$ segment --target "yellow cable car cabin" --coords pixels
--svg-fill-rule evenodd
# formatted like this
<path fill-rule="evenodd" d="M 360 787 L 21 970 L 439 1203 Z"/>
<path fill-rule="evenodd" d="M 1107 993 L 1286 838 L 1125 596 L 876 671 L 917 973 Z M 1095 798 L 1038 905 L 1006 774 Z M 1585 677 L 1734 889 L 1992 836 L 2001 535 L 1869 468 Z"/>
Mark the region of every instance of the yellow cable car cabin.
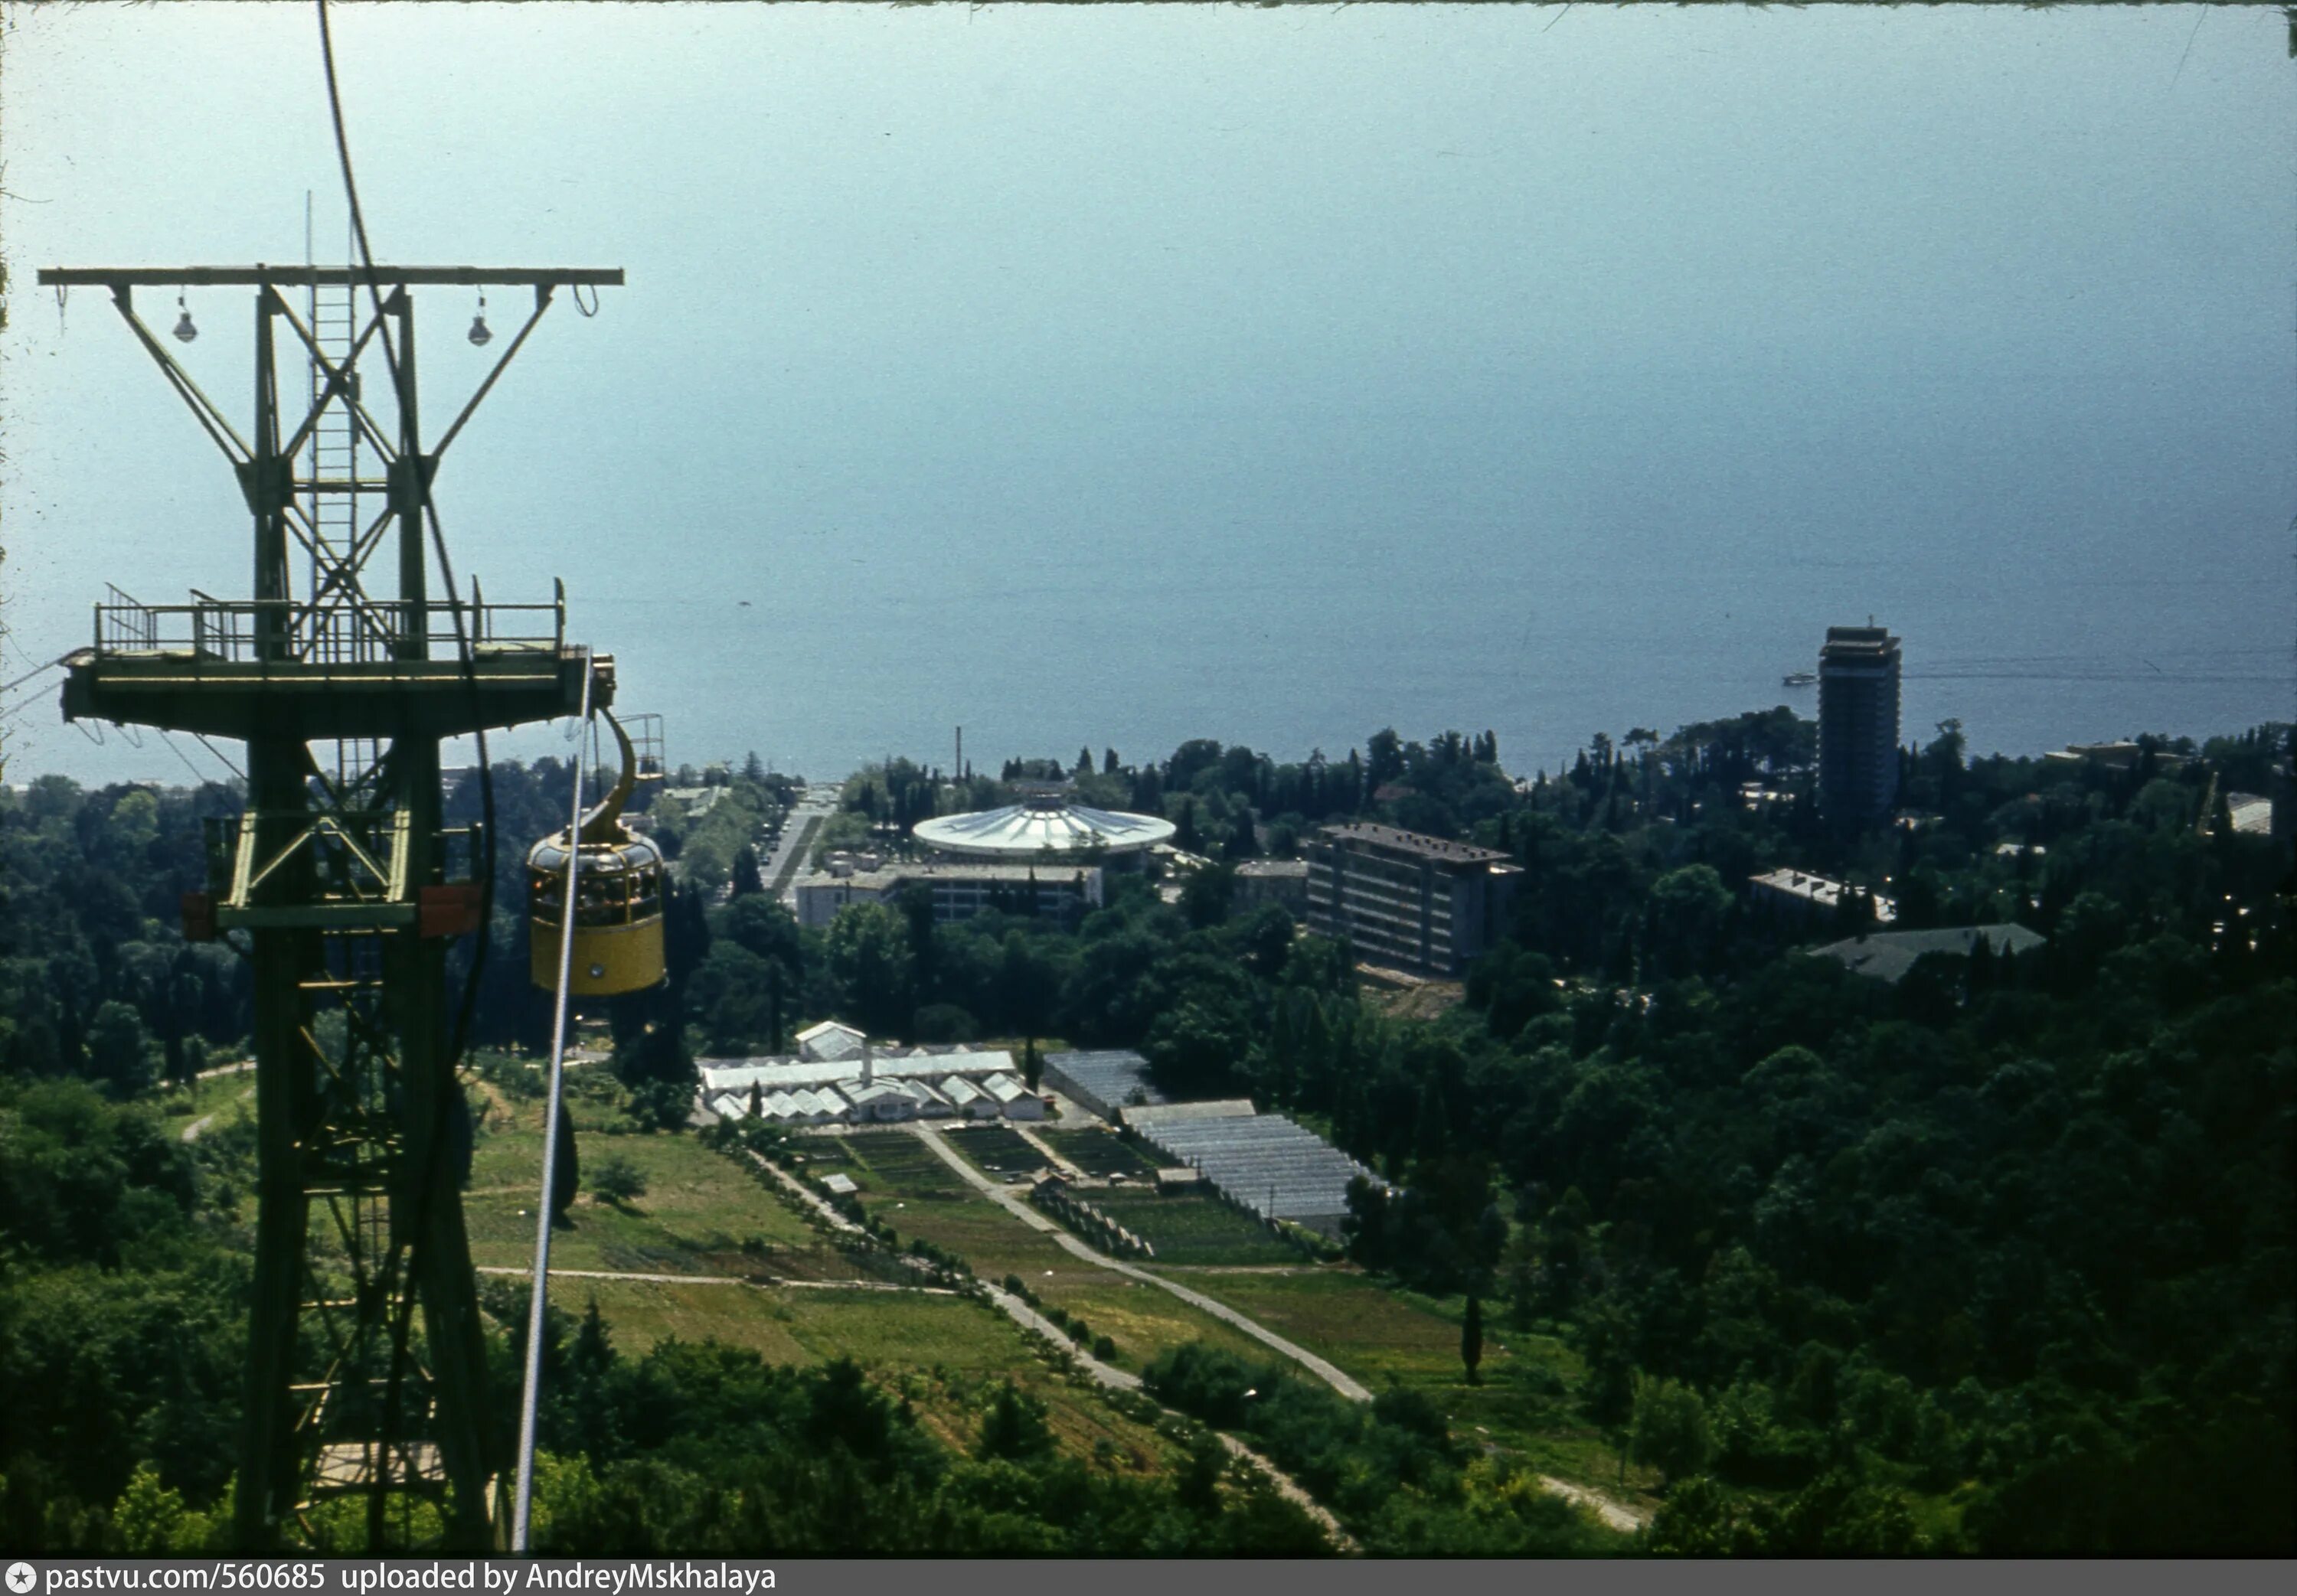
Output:
<path fill-rule="evenodd" d="M 641 774 L 628 736 L 610 714 L 606 717 L 619 746 L 622 769 L 614 789 L 580 820 L 569 988 L 577 998 L 613 996 L 652 988 L 665 980 L 664 930 L 665 860 L 656 843 L 630 833 L 619 817 L 637 779 L 662 779 L 659 769 Z M 545 991 L 557 991 L 567 884 L 569 835 L 564 830 L 535 844 L 528 857 L 531 978 Z"/>

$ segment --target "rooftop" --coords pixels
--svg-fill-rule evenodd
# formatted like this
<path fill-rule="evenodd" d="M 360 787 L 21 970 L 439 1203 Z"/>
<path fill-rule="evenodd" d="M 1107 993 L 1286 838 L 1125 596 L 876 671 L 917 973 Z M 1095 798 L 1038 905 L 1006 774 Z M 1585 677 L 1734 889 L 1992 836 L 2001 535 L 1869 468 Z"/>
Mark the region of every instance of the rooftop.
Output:
<path fill-rule="evenodd" d="M 1177 827 L 1171 822 L 1157 817 L 1099 810 L 1070 802 L 1057 796 L 1042 796 L 995 810 L 934 819 L 918 823 L 912 830 L 918 841 L 937 850 L 963 856 L 1019 862 L 1050 851 L 1056 854 L 1081 853 L 1097 847 L 1111 854 L 1140 851 L 1172 838 Z"/>
<path fill-rule="evenodd" d="M 1382 825 L 1369 823 L 1346 823 L 1321 827 L 1321 836 L 1333 842 L 1360 843 L 1440 862 L 1456 864 L 1497 864 L 1512 862 L 1509 854 L 1466 843 L 1411 832 Z"/>
<path fill-rule="evenodd" d="M 850 1094 L 861 1082 L 862 1063 L 859 1057 L 819 1059 L 778 1056 L 754 1058 L 703 1057 L 696 1061 L 705 1093 L 746 1092 L 754 1082 L 765 1092 L 835 1087 Z M 882 1054 L 870 1060 L 873 1081 L 878 1083 L 913 1079 L 937 1084 L 949 1077 L 973 1078 L 976 1082 L 991 1075 L 1013 1073 L 1017 1067 L 1010 1053 L 1002 1049 L 953 1049 L 946 1052 Z"/>
<path fill-rule="evenodd" d="M 1868 626 L 1865 627 L 1830 627 L 1821 652 L 1822 667 L 1832 664 L 1878 664 L 1894 661 L 1898 657 L 1900 639 L 1890 635 L 1886 628 Z"/>
<path fill-rule="evenodd" d="M 859 891 L 883 891 L 906 883 L 919 881 L 980 882 L 1005 884 L 1079 882 L 1090 872 L 1091 866 L 1066 863 L 1041 865 L 1025 860 L 1004 862 L 943 860 L 928 861 L 896 861 L 843 876 L 827 872 L 814 872 L 798 879 L 799 887 L 845 886 Z"/>
<path fill-rule="evenodd" d="M 1839 905 L 1847 890 L 1843 883 L 1787 868 L 1782 868 L 1750 878 L 1750 884 L 1807 901 L 1817 907 L 1832 908 Z M 1895 901 L 1881 894 L 1870 894 L 1877 923 L 1887 924 L 1896 919 Z"/>
<path fill-rule="evenodd" d="M 1236 874 L 1243 877 L 1272 877 L 1305 876 L 1309 864 L 1304 860 L 1276 860 L 1253 859 L 1241 861 L 1235 867 Z"/>
<path fill-rule="evenodd" d="M 1052 1052 L 1045 1056 L 1045 1068 L 1111 1107 L 1126 1104 L 1137 1090 L 1147 1104 L 1160 1104 L 1165 1099 L 1149 1077 L 1147 1061 L 1132 1049 Z"/>
<path fill-rule="evenodd" d="M 2013 922 L 1988 926 L 1869 934 L 1864 939 L 1849 939 L 1807 950 L 1811 956 L 1833 958 L 1853 971 L 1897 984 L 1925 954 L 1970 955 L 1977 940 L 1983 937 L 1995 952 L 2021 953 L 2046 943 L 2046 937 Z"/>
<path fill-rule="evenodd" d="M 1253 1104 L 1247 1099 L 1226 1099 L 1210 1101 L 1124 1107 L 1119 1110 L 1119 1118 L 1131 1128 L 1157 1127 L 1202 1120 L 1252 1117 L 1256 1112 Z"/>

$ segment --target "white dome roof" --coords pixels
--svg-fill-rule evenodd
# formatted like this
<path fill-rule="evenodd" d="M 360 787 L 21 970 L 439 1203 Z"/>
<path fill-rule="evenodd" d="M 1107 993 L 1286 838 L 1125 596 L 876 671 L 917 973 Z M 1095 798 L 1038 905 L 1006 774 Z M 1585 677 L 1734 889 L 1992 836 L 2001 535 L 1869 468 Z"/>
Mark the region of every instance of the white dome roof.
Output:
<path fill-rule="evenodd" d="M 1110 854 L 1140 851 L 1173 836 L 1176 827 L 1163 819 L 1072 804 L 1051 797 L 984 811 L 938 818 L 918 823 L 912 831 L 918 841 L 951 854 L 1018 861 L 1050 850 L 1062 854 L 1086 851 L 1097 843 Z"/>

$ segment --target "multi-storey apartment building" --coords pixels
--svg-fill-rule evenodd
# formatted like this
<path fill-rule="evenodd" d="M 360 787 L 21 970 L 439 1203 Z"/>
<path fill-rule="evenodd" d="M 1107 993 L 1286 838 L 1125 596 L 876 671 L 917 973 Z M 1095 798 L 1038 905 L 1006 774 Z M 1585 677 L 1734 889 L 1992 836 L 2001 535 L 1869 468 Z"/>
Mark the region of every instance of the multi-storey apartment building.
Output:
<path fill-rule="evenodd" d="M 1900 642 L 1882 627 L 1829 627 L 1819 667 L 1819 792 L 1821 810 L 1832 819 L 1855 825 L 1887 818 L 1897 795 L 1900 704 Z"/>
<path fill-rule="evenodd" d="M 1317 933 L 1347 936 L 1358 956 L 1372 963 L 1436 976 L 1455 975 L 1504 934 L 1520 869 L 1504 852 L 1374 824 L 1344 824 L 1326 827 L 1308 846 L 1307 924 Z"/>
<path fill-rule="evenodd" d="M 906 888 L 915 884 L 929 891 L 936 923 L 963 921 L 992 909 L 1070 923 L 1103 902 L 1104 876 L 1098 867 L 934 861 L 896 861 L 869 871 L 817 873 L 800 878 L 794 890 L 799 925 L 814 928 L 827 927 L 847 904 L 894 904 Z"/>

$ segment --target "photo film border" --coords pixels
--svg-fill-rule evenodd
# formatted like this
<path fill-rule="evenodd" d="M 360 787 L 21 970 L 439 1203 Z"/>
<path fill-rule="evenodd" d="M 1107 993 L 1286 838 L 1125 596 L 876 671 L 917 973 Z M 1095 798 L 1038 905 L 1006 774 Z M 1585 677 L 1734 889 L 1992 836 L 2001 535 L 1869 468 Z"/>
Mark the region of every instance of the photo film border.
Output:
<path fill-rule="evenodd" d="M 1640 1596 L 1694 1590 L 1707 1596 L 1928 1596 L 1949 1577 L 1960 1596 L 2031 1596 L 2037 1565 L 1998 1559 L 1891 1561 L 1832 1560 L 1707 1562 L 1667 1559 L 1520 1560 L 1382 1559 L 1263 1560 L 1039 1559 L 950 1557 L 893 1559 L 655 1558 L 162 1559 L 13 1559 L 5 1571 L 7 1596 L 60 1596 L 86 1592 L 276 1592 L 313 1596 L 385 1596 L 386 1592 L 466 1592 L 477 1596 L 568 1592 L 626 1596 L 667 1592 L 843 1596 L 1008 1596 L 1017 1591 L 1092 1591 L 1095 1596 L 1169 1596 L 1175 1575 L 1185 1576 L 1193 1596 L 1265 1596 L 1269 1591 L 1313 1590 L 1316 1596 L 1387 1596 L 1420 1577 L 1440 1583 L 1448 1596 Z M 2262 1596 L 2286 1589 L 2287 1565 L 2267 1559 L 2170 1561 L 2097 1559 L 2047 1563 L 2047 1583 L 2067 1582 L 2097 1596 L 2155 1596 L 2167 1577 L 2211 1596 Z"/>

